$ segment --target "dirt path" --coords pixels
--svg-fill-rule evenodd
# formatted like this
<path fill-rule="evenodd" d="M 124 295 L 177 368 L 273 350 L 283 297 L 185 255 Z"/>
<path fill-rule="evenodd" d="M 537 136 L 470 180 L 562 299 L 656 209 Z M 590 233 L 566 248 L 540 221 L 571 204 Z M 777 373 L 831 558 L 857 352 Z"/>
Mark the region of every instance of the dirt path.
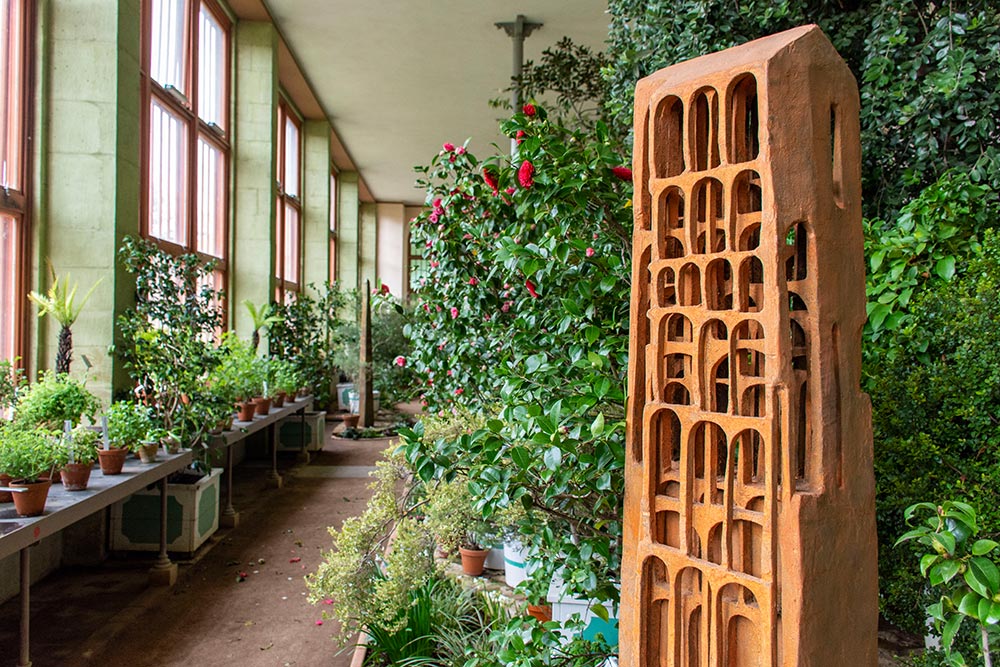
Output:
<path fill-rule="evenodd" d="M 295 466 L 292 459 L 285 460 L 285 489 L 266 489 L 264 466 L 249 464 L 237 467 L 234 504 L 241 513 L 240 527 L 217 534 L 212 548 L 181 567 L 179 581 L 172 590 L 146 588 L 147 561 L 140 559 L 110 561 L 101 567 L 63 569 L 32 588 L 32 658 L 35 667 L 117 666 L 140 667 L 288 666 L 311 667 L 317 665 L 346 667 L 352 658 L 348 652 L 337 656 L 337 645 L 329 639 L 338 630 L 331 620 L 319 625 L 321 609 L 307 603 L 303 575 L 314 570 L 322 552 L 331 546 L 327 526 L 339 526 L 344 519 L 361 511 L 369 495 L 367 473 L 388 441 L 344 441 L 327 439 L 326 447 L 309 466 Z M 16 665 L 18 602 L 16 598 L 0 607 L 0 665 Z M 245 581 L 238 581 L 240 572 L 246 573 Z"/>

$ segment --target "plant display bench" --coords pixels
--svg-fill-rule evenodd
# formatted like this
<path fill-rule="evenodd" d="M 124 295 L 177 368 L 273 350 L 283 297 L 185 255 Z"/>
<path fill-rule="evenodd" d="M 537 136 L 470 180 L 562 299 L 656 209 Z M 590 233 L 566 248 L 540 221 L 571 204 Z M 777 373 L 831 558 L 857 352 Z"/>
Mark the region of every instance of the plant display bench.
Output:
<path fill-rule="evenodd" d="M 84 491 L 68 492 L 60 485 L 53 486 L 49 494 L 45 513 L 36 517 L 19 518 L 10 505 L 0 509 L 0 559 L 20 552 L 20 598 L 21 606 L 19 667 L 30 666 L 30 549 L 41 540 L 153 484 L 159 484 L 159 556 L 150 573 L 150 583 L 172 585 L 176 579 L 176 565 L 169 560 L 166 543 L 167 531 L 167 476 L 187 466 L 192 460 L 191 451 L 185 451 L 177 454 L 164 456 L 162 461 L 154 464 L 143 464 L 133 459 L 127 460 L 121 475 L 105 476 L 98 472 L 91 476 L 88 488 Z"/>
<path fill-rule="evenodd" d="M 225 527 L 236 527 L 239 522 L 239 514 L 232 505 L 233 474 L 233 460 L 232 445 L 241 441 L 253 434 L 265 430 L 272 449 L 272 467 L 269 477 L 270 484 L 277 488 L 282 488 L 283 481 L 277 470 L 278 431 L 275 427 L 278 422 L 293 415 L 300 415 L 300 431 L 302 439 L 300 450 L 305 452 L 305 422 L 307 410 L 311 408 L 313 401 L 313 396 L 306 396 L 294 401 L 288 401 L 280 408 L 272 408 L 267 415 L 256 415 L 252 421 L 245 422 L 235 421 L 232 428 L 217 435 L 208 437 L 207 446 L 210 451 L 226 450 L 226 462 L 225 466 L 226 484 L 225 505 L 221 512 L 220 523 Z"/>
<path fill-rule="evenodd" d="M 167 550 L 191 554 L 201 546 L 219 527 L 220 480 L 223 469 L 215 467 L 210 473 L 190 483 L 167 482 Z M 111 519 L 111 548 L 115 550 L 152 551 L 159 549 L 159 528 L 160 516 L 158 491 L 147 488 L 112 506 Z"/>

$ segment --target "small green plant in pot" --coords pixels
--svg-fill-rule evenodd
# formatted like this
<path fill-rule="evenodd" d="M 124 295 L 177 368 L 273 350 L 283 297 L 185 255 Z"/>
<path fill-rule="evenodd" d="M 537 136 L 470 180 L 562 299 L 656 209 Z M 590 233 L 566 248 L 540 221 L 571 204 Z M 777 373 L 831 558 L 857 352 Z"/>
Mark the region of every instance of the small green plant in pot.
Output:
<path fill-rule="evenodd" d="M 426 520 L 427 528 L 436 538 L 439 548 L 447 554 L 461 553 L 464 574 L 475 576 L 482 574 L 486 557 L 489 550 L 483 546 L 495 540 L 496 529 L 476 511 L 473 498 L 468 487 L 468 479 L 461 475 L 450 481 L 439 481 L 427 490 Z"/>
<path fill-rule="evenodd" d="M 65 422 L 69 421 L 75 426 L 79 425 L 84 415 L 93 422 L 93 416 L 102 407 L 97 398 L 86 389 L 85 384 L 65 374 L 45 371 L 36 382 L 32 383 L 19 395 L 15 410 L 15 421 L 23 425 L 57 431 L 61 431 Z"/>
<path fill-rule="evenodd" d="M 89 483 L 90 474 L 94 463 L 98 457 L 98 445 L 100 437 L 98 433 L 85 427 L 78 427 L 65 437 L 55 447 L 56 466 L 59 470 L 64 488 L 68 491 L 76 491 L 85 490 Z"/>
<path fill-rule="evenodd" d="M 127 453 L 131 451 L 137 451 L 147 433 L 153 426 L 150 408 L 133 401 L 120 401 L 111 405 L 106 412 L 109 446 L 108 450 L 100 449 L 99 454 L 102 472 L 107 475 L 120 473 Z"/>
<path fill-rule="evenodd" d="M 24 490 L 14 492 L 13 499 L 17 513 L 21 516 L 36 516 L 43 513 L 51 481 L 49 477 L 57 463 L 54 441 L 56 437 L 52 432 L 41 429 L 9 425 L 0 429 L 0 471 L 11 478 L 10 488 Z"/>

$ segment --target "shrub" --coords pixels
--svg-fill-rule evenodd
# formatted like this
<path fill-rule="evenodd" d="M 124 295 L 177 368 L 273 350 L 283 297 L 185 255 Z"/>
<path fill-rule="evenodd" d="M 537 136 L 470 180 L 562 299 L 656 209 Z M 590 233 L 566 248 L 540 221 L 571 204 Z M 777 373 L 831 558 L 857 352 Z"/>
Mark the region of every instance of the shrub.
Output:
<path fill-rule="evenodd" d="M 101 406 L 97 398 L 87 390 L 84 383 L 67 375 L 46 371 L 36 381 L 20 392 L 15 410 L 15 421 L 20 424 L 61 432 L 65 421 L 70 421 L 75 427 L 86 416 L 90 421 Z"/>
<path fill-rule="evenodd" d="M 884 356 L 872 371 L 873 426 L 879 449 L 876 464 L 882 593 L 885 614 L 917 632 L 923 623 L 919 602 L 921 585 L 905 554 L 891 548 L 892 537 L 905 531 L 901 518 L 905 507 L 930 497 L 967 497 L 978 512 L 984 526 L 1000 526 L 1000 461 L 996 453 L 1000 444 L 1000 409 L 1000 351 L 994 342 L 1000 338 L 1000 236 L 991 230 L 984 235 L 982 256 L 975 259 L 950 282 L 943 282 L 915 299 L 912 322 L 897 335 L 895 354 Z"/>

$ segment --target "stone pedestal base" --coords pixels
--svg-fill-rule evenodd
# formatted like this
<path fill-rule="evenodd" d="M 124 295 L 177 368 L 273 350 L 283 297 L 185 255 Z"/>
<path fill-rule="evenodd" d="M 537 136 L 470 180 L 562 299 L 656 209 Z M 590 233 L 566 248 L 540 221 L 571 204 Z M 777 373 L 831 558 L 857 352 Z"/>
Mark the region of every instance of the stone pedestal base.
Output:
<path fill-rule="evenodd" d="M 175 562 L 168 565 L 157 565 L 150 569 L 149 574 L 149 584 L 152 586 L 162 586 L 171 587 L 176 583 L 178 575 L 178 566 Z"/>
<path fill-rule="evenodd" d="M 310 462 L 311 458 L 309 451 L 300 451 L 297 455 L 297 463 L 307 464 Z"/>
<path fill-rule="evenodd" d="M 279 475 L 268 476 L 267 483 L 268 487 L 271 488 L 281 489 L 283 486 L 283 477 Z"/>
<path fill-rule="evenodd" d="M 240 519 L 240 513 L 234 511 L 230 514 L 224 513 L 220 515 L 220 527 L 227 528 L 235 528 L 239 525 Z"/>

